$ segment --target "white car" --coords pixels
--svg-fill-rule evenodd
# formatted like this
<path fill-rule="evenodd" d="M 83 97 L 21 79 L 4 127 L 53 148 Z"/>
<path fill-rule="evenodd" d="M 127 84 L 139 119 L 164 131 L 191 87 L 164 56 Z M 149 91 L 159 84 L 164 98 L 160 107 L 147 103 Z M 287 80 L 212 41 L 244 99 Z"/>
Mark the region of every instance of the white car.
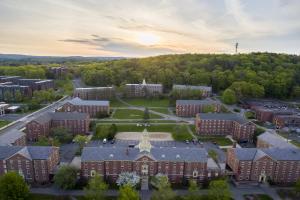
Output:
<path fill-rule="evenodd" d="M 107 139 L 105 137 L 103 140 L 103 144 L 106 144 L 107 143 Z"/>

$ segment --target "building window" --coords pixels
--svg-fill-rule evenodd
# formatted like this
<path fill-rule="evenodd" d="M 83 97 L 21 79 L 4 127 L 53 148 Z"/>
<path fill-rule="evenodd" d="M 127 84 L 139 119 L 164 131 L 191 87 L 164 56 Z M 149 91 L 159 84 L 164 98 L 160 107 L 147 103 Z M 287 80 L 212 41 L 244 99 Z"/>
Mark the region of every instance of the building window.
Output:
<path fill-rule="evenodd" d="M 96 175 L 96 171 L 95 170 L 91 170 L 90 175 L 92 177 L 94 177 Z"/>

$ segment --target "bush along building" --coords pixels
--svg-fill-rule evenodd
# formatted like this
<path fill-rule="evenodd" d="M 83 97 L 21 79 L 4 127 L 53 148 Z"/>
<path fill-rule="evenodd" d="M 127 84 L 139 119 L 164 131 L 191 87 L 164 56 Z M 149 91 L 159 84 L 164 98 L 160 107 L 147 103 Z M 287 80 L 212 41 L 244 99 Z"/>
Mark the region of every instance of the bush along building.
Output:
<path fill-rule="evenodd" d="M 80 99 L 87 100 L 102 100 L 113 99 L 115 96 L 115 88 L 113 87 L 91 87 L 87 88 L 77 88 L 74 90 L 73 97 L 79 97 Z"/>
<path fill-rule="evenodd" d="M 229 113 L 200 113 L 196 115 L 195 125 L 196 127 L 196 132 L 200 135 L 232 135 L 232 136 L 235 140 L 242 141 L 252 141 L 254 132 L 256 127 L 252 122 L 249 122 L 244 118 L 238 115 Z"/>
<path fill-rule="evenodd" d="M 89 129 L 90 119 L 89 115 L 85 113 L 73 112 L 57 112 L 53 113 L 47 113 L 37 118 L 26 124 L 26 131 L 25 129 L 27 140 L 32 141 L 36 141 L 43 136 L 47 137 L 50 134 L 51 128 L 62 127 L 63 127 L 69 130 L 73 135 L 80 134 L 87 134 Z"/>
<path fill-rule="evenodd" d="M 156 97 L 163 94 L 163 88 L 162 84 L 152 84 L 146 83 L 145 78 L 142 83 L 143 84 L 126 84 L 125 87 L 125 93 L 126 97 L 134 98 L 135 97 Z"/>
<path fill-rule="evenodd" d="M 59 163 L 59 147 L 35 146 L 27 146 L 23 147 L 19 146 L 0 146 L 0 176 L 8 172 L 13 171 L 17 173 L 23 177 L 27 182 L 32 183 L 39 183 L 41 184 L 50 182 L 52 179 L 56 168 Z"/>
<path fill-rule="evenodd" d="M 110 113 L 110 105 L 109 101 L 105 101 L 87 100 L 83 100 L 77 97 L 76 97 L 66 103 L 60 108 L 59 107 L 58 111 L 65 112 L 77 112 L 86 113 L 90 115 L 90 117 L 108 116 Z"/>
<path fill-rule="evenodd" d="M 221 104 L 211 100 L 177 100 L 176 103 L 176 115 L 182 117 L 196 117 L 194 116 L 198 113 L 219 112 L 221 111 Z"/>
<path fill-rule="evenodd" d="M 117 147 L 84 147 L 81 159 L 81 173 L 82 177 L 89 178 L 98 174 L 106 180 L 114 183 L 117 179 L 119 174 L 123 172 L 135 172 L 140 176 L 142 180 L 148 182 L 149 178 L 158 174 L 163 174 L 167 175 L 171 183 L 180 183 L 193 179 L 199 182 L 202 182 L 207 179 L 220 176 L 221 174 L 219 169 L 212 159 L 208 157 L 208 154 L 204 148 L 155 147 L 150 143 L 148 134 L 146 130 L 144 130 L 142 138 L 139 144 L 135 148 Z"/>

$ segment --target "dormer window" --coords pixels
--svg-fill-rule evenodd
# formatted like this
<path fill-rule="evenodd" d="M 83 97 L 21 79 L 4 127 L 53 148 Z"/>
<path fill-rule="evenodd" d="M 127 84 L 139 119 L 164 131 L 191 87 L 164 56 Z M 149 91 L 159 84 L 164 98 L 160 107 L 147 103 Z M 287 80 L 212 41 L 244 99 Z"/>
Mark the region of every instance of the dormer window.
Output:
<path fill-rule="evenodd" d="M 198 171 L 196 170 L 194 170 L 192 176 L 193 174 L 193 176 L 195 179 L 198 175 Z"/>

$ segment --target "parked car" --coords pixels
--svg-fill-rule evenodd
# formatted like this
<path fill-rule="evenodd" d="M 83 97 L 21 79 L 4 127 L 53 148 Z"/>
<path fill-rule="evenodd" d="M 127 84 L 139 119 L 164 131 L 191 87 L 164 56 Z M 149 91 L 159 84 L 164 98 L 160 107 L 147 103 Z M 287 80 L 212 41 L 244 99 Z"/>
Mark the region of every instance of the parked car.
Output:
<path fill-rule="evenodd" d="M 189 144 L 189 140 L 186 140 L 185 143 L 188 144 Z"/>
<path fill-rule="evenodd" d="M 106 144 L 107 143 L 107 139 L 105 137 L 103 140 L 103 144 Z"/>
<path fill-rule="evenodd" d="M 112 144 L 116 143 L 115 142 L 115 139 L 113 139 L 109 142 Z"/>

